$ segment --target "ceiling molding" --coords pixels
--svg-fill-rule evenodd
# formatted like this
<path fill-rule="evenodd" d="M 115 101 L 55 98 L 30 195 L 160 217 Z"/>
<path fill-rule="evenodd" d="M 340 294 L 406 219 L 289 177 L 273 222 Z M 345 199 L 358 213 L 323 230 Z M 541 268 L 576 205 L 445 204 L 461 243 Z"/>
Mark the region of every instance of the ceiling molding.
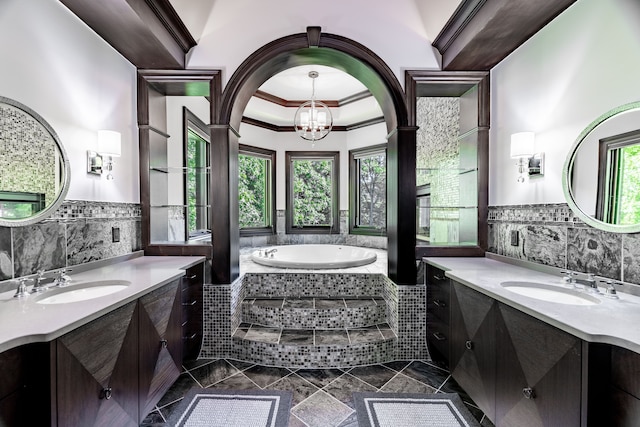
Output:
<path fill-rule="evenodd" d="M 491 0 L 464 0 L 457 9 L 432 44 L 442 54 L 442 69 L 448 71 L 487 71 L 497 64 L 577 0 Z"/>
<path fill-rule="evenodd" d="M 279 97 L 260 90 L 257 90 L 254 95 L 255 97 L 275 104 L 283 107 L 290 108 L 297 108 L 304 103 L 310 100 L 287 100 Z M 316 100 L 323 103 L 329 107 L 336 108 L 341 106 L 340 101 L 326 100 Z"/>
<path fill-rule="evenodd" d="M 319 46 L 321 35 L 321 27 L 319 26 L 311 26 L 307 27 L 307 34 L 308 46 L 311 48 L 316 48 Z"/>
<path fill-rule="evenodd" d="M 186 53 L 197 44 L 168 0 L 120 0 L 98 1 L 76 0 L 60 0 L 70 11 L 76 15 L 130 62 L 139 69 L 184 69 L 186 61 Z"/>
<path fill-rule="evenodd" d="M 242 123 L 254 126 L 274 132 L 295 132 L 293 125 L 289 126 L 281 126 L 244 116 L 242 118 Z M 381 115 L 380 117 L 374 118 L 344 126 L 333 126 L 331 132 L 344 132 L 354 130 L 373 125 L 381 123 L 385 123 L 385 118 Z"/>

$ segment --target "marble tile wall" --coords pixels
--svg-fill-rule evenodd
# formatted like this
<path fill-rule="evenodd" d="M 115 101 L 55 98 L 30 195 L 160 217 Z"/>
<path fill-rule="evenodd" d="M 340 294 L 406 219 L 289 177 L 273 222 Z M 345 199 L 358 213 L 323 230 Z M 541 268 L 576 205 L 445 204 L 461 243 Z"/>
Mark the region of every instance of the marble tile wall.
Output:
<path fill-rule="evenodd" d="M 576 217 L 566 203 L 558 204 L 508 206 L 490 207 L 488 221 L 489 251 L 497 254 L 584 273 L 594 273 L 601 276 L 634 284 L 640 284 L 640 268 L 637 261 L 640 257 L 640 234 L 625 234 L 605 232 L 589 226 Z M 519 241 L 517 246 L 511 246 L 511 232 L 517 232 Z"/>
<path fill-rule="evenodd" d="M 249 236 L 240 238 L 240 247 L 242 248 L 297 244 L 334 244 L 345 245 L 383 249 L 387 249 L 387 241 L 386 236 L 355 235 L 349 234 L 348 219 L 348 211 L 344 210 L 340 211 L 340 234 L 287 234 L 285 224 L 285 210 L 277 210 L 276 234 L 265 236 Z"/>
<path fill-rule="evenodd" d="M 0 227 L 0 289 L 16 287 L 8 280 L 33 274 L 40 270 L 49 271 L 113 257 L 129 254 L 141 249 L 141 214 L 139 205 L 135 204 L 80 201 L 65 201 L 51 217 L 44 221 L 33 225 L 12 228 Z M 113 242 L 112 235 L 113 228 L 118 228 L 120 235 L 119 242 Z"/>

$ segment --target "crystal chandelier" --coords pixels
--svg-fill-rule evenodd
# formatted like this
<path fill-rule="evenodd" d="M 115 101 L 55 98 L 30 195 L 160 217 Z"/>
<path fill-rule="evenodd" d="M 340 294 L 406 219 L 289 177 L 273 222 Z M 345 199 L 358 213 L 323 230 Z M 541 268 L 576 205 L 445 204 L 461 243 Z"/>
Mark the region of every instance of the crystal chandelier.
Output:
<path fill-rule="evenodd" d="M 316 71 L 311 71 L 307 74 L 312 80 L 312 92 L 311 99 L 300 106 L 295 113 L 294 122 L 294 127 L 298 135 L 302 138 L 313 143 L 323 138 L 328 135 L 332 128 L 333 122 L 332 114 L 328 107 L 320 101 L 315 101 L 315 80 L 320 74 Z"/>

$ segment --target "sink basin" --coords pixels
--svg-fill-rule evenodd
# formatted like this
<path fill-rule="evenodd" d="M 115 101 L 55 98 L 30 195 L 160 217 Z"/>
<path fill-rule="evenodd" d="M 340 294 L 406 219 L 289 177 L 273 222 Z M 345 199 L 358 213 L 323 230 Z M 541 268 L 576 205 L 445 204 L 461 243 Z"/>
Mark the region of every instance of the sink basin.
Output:
<path fill-rule="evenodd" d="M 568 289 L 542 283 L 522 281 L 506 281 L 501 283 L 501 286 L 510 291 L 524 296 L 544 301 L 562 304 L 577 305 L 592 305 L 599 304 L 600 300 L 595 297 L 572 289 Z"/>
<path fill-rule="evenodd" d="M 84 301 L 112 294 L 125 289 L 132 283 L 125 280 L 106 280 L 102 281 L 87 282 L 79 284 L 66 286 L 61 288 L 55 288 L 36 297 L 36 303 L 41 304 L 60 304 Z"/>

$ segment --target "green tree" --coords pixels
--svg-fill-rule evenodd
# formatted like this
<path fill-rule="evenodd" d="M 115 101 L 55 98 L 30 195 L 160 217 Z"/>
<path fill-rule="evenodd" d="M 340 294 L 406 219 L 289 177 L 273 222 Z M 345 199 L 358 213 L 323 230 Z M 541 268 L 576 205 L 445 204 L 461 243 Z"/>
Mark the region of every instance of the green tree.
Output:
<path fill-rule="evenodd" d="M 295 226 L 332 226 L 332 196 L 332 160 L 304 160 L 294 160 L 294 177 L 293 186 L 294 210 L 293 215 Z"/>
<path fill-rule="evenodd" d="M 359 201 L 359 225 L 372 227 L 385 228 L 386 224 L 386 161 L 384 153 L 377 155 L 360 159 L 359 164 L 359 184 L 360 188 Z"/>
<path fill-rule="evenodd" d="M 241 154 L 239 157 L 239 222 L 240 228 L 263 227 L 267 226 L 267 180 L 268 160 L 254 156 Z"/>

